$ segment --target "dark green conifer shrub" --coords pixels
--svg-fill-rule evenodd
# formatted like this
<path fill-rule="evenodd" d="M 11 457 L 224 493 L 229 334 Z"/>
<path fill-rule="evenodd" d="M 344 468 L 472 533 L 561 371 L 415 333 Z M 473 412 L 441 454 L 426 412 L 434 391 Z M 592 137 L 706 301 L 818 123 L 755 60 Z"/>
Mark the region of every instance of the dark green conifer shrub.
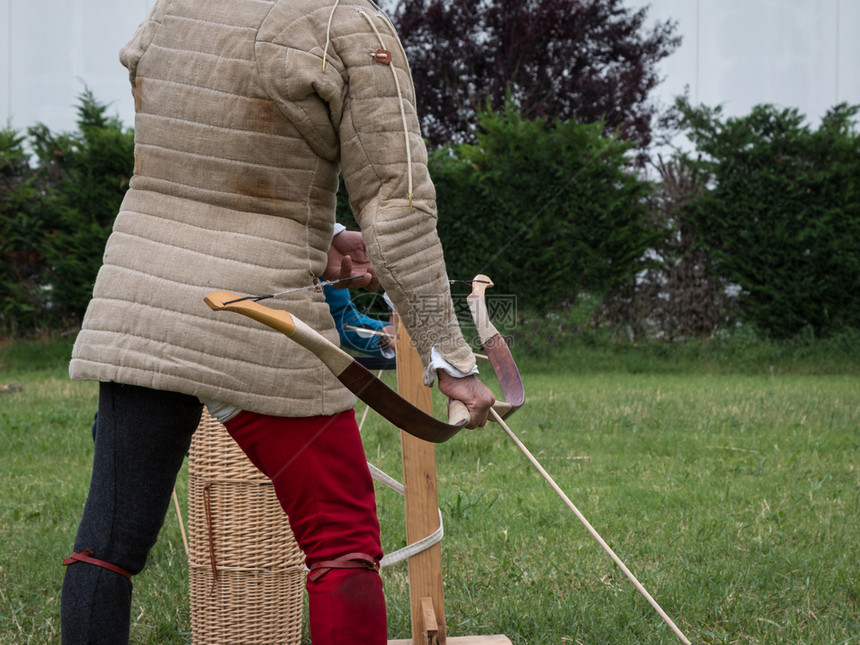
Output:
<path fill-rule="evenodd" d="M 860 106 L 837 105 L 827 113 L 818 129 L 810 128 L 796 109 L 779 110 L 769 105 L 756 106 L 747 117 L 723 118 L 719 109 L 694 108 L 681 101 L 682 125 L 702 156 L 699 164 L 710 176 L 709 188 L 686 207 L 685 215 L 692 223 L 719 276 L 740 287 L 739 302 L 742 319 L 772 338 L 790 338 L 807 329 L 819 337 L 850 327 L 860 328 L 860 134 L 853 123 Z"/>

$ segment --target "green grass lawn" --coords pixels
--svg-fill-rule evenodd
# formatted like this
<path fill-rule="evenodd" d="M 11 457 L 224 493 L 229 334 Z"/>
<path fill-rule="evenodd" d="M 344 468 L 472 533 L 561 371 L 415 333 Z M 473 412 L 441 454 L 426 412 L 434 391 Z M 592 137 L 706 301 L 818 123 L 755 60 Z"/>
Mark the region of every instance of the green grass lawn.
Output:
<path fill-rule="evenodd" d="M 524 364 L 527 405 L 508 420 L 515 431 L 624 562 L 694 643 L 860 643 L 860 379 L 855 370 L 822 375 L 762 368 L 733 374 L 732 370 L 612 369 L 584 372 L 558 358 Z M 464 432 L 437 448 L 440 502 L 445 520 L 443 560 L 448 631 L 451 636 L 504 633 L 516 644 L 675 643 L 672 633 L 498 426 Z M 0 384 L 20 382 L 23 391 L 0 395 L 0 643 L 59 643 L 60 561 L 69 554 L 86 492 L 92 447 L 89 430 L 96 405 L 96 385 L 68 381 L 63 363 L 67 345 L 0 349 Z M 178 523 L 172 509 L 148 568 L 135 581 L 133 643 L 189 643 L 188 574 Z M 371 414 L 364 429 L 368 460 L 398 478 L 401 471 L 397 433 Z M 391 639 L 410 637 L 405 563 L 384 571 Z M 378 494 L 384 547 L 391 551 L 405 544 L 402 500 L 383 487 Z M 186 476 L 183 471 L 178 492 L 184 505 Z"/>

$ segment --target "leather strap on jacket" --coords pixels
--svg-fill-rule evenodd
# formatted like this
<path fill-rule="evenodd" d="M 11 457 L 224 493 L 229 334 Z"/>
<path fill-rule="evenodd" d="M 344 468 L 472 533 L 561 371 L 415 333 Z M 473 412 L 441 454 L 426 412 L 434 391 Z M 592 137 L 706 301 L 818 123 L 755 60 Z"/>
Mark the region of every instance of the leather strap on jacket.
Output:
<path fill-rule="evenodd" d="M 332 569 L 349 569 L 358 568 L 379 571 L 379 566 L 375 560 L 369 555 L 362 553 L 350 553 L 334 560 L 322 561 L 317 562 L 310 565 L 309 581 L 315 581 L 319 579 Z"/>
<path fill-rule="evenodd" d="M 63 560 L 62 565 L 67 566 L 78 562 L 82 562 L 108 569 L 125 577 L 131 580 L 132 574 L 118 566 L 107 562 L 90 557 L 94 553 L 89 548 L 80 553 L 73 552 L 71 556 Z"/>

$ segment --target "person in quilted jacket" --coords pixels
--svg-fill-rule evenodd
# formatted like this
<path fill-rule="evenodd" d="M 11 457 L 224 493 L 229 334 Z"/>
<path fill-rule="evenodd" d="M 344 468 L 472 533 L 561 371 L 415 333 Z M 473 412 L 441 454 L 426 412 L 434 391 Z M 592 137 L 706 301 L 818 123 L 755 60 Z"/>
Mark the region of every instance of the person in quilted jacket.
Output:
<path fill-rule="evenodd" d="M 64 579 L 61 606 L 63 643 L 128 643 L 133 575 L 141 571 L 162 525 L 176 477 L 204 406 L 221 421 L 256 466 L 270 477 L 307 562 L 311 637 L 315 645 L 386 643 L 385 605 L 377 567 L 382 554 L 372 486 L 352 408 L 354 398 L 315 356 L 280 334 L 243 316 L 216 314 L 203 301 L 213 289 L 251 295 L 291 292 L 271 306 L 285 308 L 336 344 L 338 335 L 322 294 L 310 287 L 316 277 L 363 276 L 350 286 L 383 287 L 398 310 L 424 364 L 424 382 L 467 404 L 471 427 L 484 425 L 493 396 L 475 375 L 475 358 L 457 326 L 443 254 L 436 231 L 436 204 L 415 108 L 415 95 L 404 51 L 388 18 L 369 0 L 159 0 L 119 56 L 130 74 L 135 104 L 135 169 L 118 215 L 70 363 L 71 378 L 99 381 L 100 393 L 92 482 Z M 360 231 L 335 231 L 335 199 L 341 173 Z"/>

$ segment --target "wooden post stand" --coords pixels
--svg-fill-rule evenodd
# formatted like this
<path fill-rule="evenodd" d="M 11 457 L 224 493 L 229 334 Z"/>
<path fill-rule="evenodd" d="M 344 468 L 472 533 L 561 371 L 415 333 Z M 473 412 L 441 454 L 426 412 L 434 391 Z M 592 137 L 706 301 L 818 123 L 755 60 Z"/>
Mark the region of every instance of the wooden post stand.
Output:
<path fill-rule="evenodd" d="M 438 529 L 438 503 L 434 445 L 401 431 L 401 442 L 405 496 L 405 509 L 407 540 L 410 544 L 431 534 Z M 446 639 L 440 543 L 408 559 L 409 585 L 413 643 L 421 645 L 443 645 Z M 431 390 L 423 385 L 421 361 L 404 327 L 395 317 L 398 393 L 404 398 L 423 411 L 432 414 Z"/>
<path fill-rule="evenodd" d="M 440 543 L 408 559 L 412 639 L 388 641 L 390 645 L 509 645 L 511 641 L 504 636 L 469 636 L 448 639 L 446 635 Z M 438 529 L 438 501 L 434 445 L 401 431 L 401 441 L 405 495 L 405 507 L 407 540 L 410 544 L 431 534 Z M 400 395 L 425 412 L 432 414 L 431 390 L 423 385 L 422 378 L 423 367 L 417 352 L 399 318 L 395 315 L 397 370 L 398 391 Z"/>

